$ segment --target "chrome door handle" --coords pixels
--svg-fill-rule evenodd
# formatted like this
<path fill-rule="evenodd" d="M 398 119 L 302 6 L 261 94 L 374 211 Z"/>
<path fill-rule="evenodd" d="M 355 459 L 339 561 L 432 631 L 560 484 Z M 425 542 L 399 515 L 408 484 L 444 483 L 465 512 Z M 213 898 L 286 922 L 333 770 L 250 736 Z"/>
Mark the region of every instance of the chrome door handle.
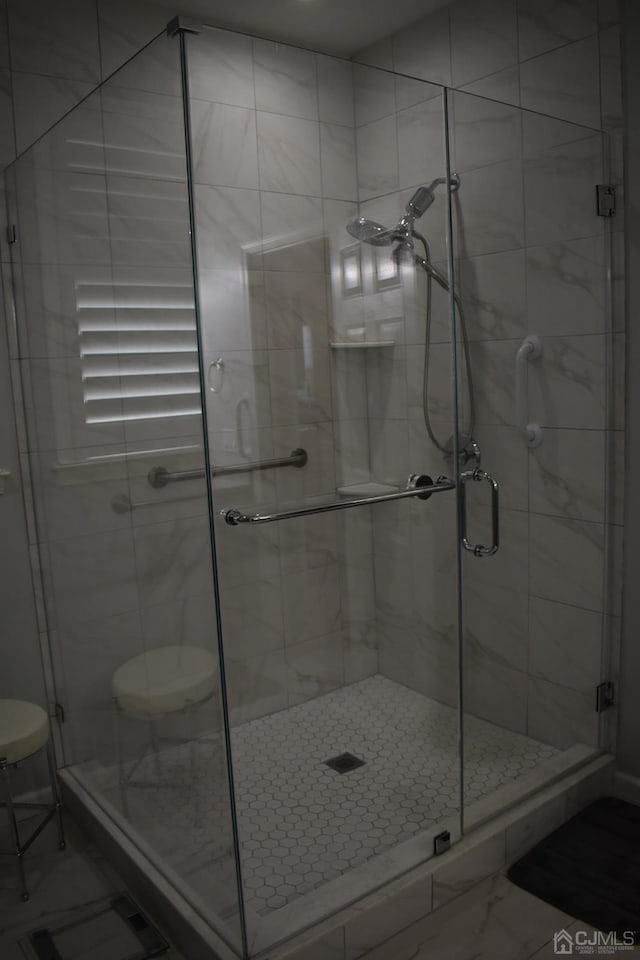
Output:
<path fill-rule="evenodd" d="M 465 550 L 471 552 L 478 557 L 494 555 L 498 551 L 500 542 L 499 519 L 499 483 L 489 474 L 479 468 L 460 474 L 461 496 L 461 528 L 462 544 Z M 488 481 L 491 485 L 492 536 L 492 546 L 485 546 L 481 544 L 472 545 L 469 541 L 467 535 L 466 484 L 470 480 L 477 482 Z"/>

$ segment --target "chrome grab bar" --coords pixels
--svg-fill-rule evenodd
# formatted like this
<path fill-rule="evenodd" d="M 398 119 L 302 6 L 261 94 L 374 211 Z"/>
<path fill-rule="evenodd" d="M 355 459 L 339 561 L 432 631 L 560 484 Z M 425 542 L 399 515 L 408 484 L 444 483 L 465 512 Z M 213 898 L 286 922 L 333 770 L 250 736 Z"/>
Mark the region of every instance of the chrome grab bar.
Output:
<path fill-rule="evenodd" d="M 494 555 L 498 551 L 500 543 L 499 516 L 499 483 L 489 474 L 479 468 L 476 468 L 472 471 L 467 471 L 460 474 L 461 492 L 461 514 L 462 544 L 465 550 L 471 552 L 477 557 Z M 466 482 L 470 480 L 477 482 L 488 481 L 491 485 L 492 519 L 492 543 L 490 547 L 479 544 L 474 545 L 469 542 L 467 535 Z"/>
<path fill-rule="evenodd" d="M 543 441 L 543 431 L 539 424 L 528 422 L 527 409 L 528 379 L 528 363 L 541 357 L 543 353 L 543 348 L 540 339 L 534 335 L 528 335 L 516 353 L 515 370 L 516 420 L 518 431 L 527 445 L 533 448 L 538 447 Z"/>
<path fill-rule="evenodd" d="M 212 467 L 211 473 L 213 477 L 259 471 L 288 466 L 303 468 L 308 463 L 308 453 L 302 448 L 295 448 L 289 456 L 270 460 L 249 462 L 242 464 Z M 206 475 L 203 469 L 187 471 L 170 472 L 165 468 L 160 466 L 150 469 L 148 476 L 148 483 L 156 489 L 166 487 L 169 483 L 195 479 L 202 479 Z"/>
<path fill-rule="evenodd" d="M 361 506 L 393 501 L 408 498 L 427 499 L 434 493 L 455 489 L 456 484 L 447 477 L 441 476 L 434 482 L 426 475 L 412 475 L 409 479 L 407 488 L 392 493 L 358 498 L 348 498 L 328 503 L 282 511 L 270 514 L 246 514 L 234 509 L 224 509 L 219 512 L 228 525 L 268 523 L 298 517 L 319 514 Z"/>

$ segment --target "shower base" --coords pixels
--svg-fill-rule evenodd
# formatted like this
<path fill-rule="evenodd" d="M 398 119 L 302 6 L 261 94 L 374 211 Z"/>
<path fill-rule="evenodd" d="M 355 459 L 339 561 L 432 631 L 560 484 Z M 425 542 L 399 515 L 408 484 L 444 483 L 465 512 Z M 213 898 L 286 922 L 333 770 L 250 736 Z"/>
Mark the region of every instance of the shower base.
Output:
<path fill-rule="evenodd" d="M 433 835 L 446 827 L 455 835 L 459 808 L 460 774 L 458 712 L 382 676 L 375 676 L 277 713 L 239 725 L 232 730 L 233 762 L 246 911 L 258 924 L 275 930 L 291 912 L 304 917 L 308 903 L 328 914 L 367 889 L 431 856 Z M 127 818 L 155 856 L 194 891 L 201 902 L 215 906 L 215 913 L 232 924 L 237 914 L 232 838 L 222 739 L 214 734 L 146 757 L 134 773 L 139 786 L 126 788 Z M 560 755 L 559 750 L 474 717 L 465 717 L 465 797 L 470 805 L 517 781 Z M 123 813 L 116 767 L 83 774 L 116 811 Z M 365 762 L 343 774 L 326 763 L 345 752 Z"/>

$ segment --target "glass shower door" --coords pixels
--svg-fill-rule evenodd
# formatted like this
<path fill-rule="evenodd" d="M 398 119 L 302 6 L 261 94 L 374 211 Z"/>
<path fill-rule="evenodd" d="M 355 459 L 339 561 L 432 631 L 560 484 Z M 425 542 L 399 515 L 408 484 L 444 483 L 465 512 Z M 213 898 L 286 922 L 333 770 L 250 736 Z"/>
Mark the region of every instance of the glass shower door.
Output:
<path fill-rule="evenodd" d="M 442 88 L 267 41 L 205 27 L 186 36 L 199 293 L 215 513 L 215 537 L 245 906 L 249 940 L 256 952 L 318 921 L 432 855 L 436 833 L 458 835 L 460 810 L 455 492 L 447 476 L 453 468 L 426 436 L 422 411 L 422 378 L 425 337 L 423 274 L 397 242 L 371 243 L 366 220 L 394 228 L 419 188 L 446 178 Z M 448 440 L 455 434 L 447 299 L 437 301 L 433 317 L 435 418 Z M 426 228 L 433 261 L 446 276 L 446 193 L 434 183 Z M 431 499 L 417 498 L 414 482 L 432 484 Z"/>
<path fill-rule="evenodd" d="M 43 632 L 49 630 L 67 783 L 82 797 L 88 795 L 202 916 L 240 952 L 242 941 L 217 639 L 194 292 L 178 41 L 162 36 L 120 70 L 16 160 L 7 174 L 10 213 L 16 236 L 11 248 L 19 361 L 27 413 L 25 447 L 36 506 L 36 541 L 44 576 Z"/>
<path fill-rule="evenodd" d="M 598 748 L 601 717 L 596 711 L 596 687 L 606 676 L 606 635 L 613 611 L 606 595 L 609 523 L 607 452 L 616 414 L 608 401 L 608 366 L 612 345 L 607 289 L 608 238 L 605 220 L 597 214 L 595 185 L 604 182 L 602 133 L 591 129 L 462 92 L 447 91 L 451 167 L 460 175 L 460 188 L 451 198 L 456 286 L 462 308 L 456 307 L 458 354 L 470 356 L 471 382 L 466 367 L 459 381 L 459 404 L 468 407 L 459 431 L 461 499 L 466 508 L 466 541 L 462 566 L 465 819 L 471 825 L 538 784 L 563 766 L 592 754 Z M 499 504 L 491 479 L 499 484 Z"/>

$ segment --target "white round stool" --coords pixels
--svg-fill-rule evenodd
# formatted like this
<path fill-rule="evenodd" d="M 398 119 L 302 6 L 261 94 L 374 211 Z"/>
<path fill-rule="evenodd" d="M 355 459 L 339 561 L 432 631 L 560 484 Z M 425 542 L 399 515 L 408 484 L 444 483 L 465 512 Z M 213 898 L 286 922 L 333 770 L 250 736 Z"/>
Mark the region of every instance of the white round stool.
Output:
<path fill-rule="evenodd" d="M 47 824 L 55 817 L 57 825 L 59 848 L 65 849 L 65 841 L 61 806 L 57 782 L 56 766 L 50 739 L 49 721 L 46 712 L 39 706 L 30 702 L 8 699 L 0 699 L 0 773 L 5 789 L 5 799 L 0 804 L 7 809 L 10 829 L 14 845 L 13 855 L 17 856 L 22 899 L 26 901 L 29 897 L 24 864 L 24 854 Z M 49 773 L 53 802 L 49 803 L 15 802 L 12 794 L 10 772 L 20 763 L 32 757 L 46 747 Z M 37 827 L 24 842 L 21 841 L 16 813 L 20 809 L 32 809 L 46 811 Z"/>
<path fill-rule="evenodd" d="M 115 671 L 112 681 L 113 698 L 117 715 L 117 742 L 120 792 L 123 812 L 128 813 L 128 807 L 125 786 L 151 785 L 147 782 L 142 783 L 132 779 L 133 774 L 146 755 L 146 751 L 125 771 L 119 718 L 121 714 L 148 721 L 150 740 L 156 764 L 156 773 L 160 774 L 158 760 L 159 750 L 156 720 L 168 715 L 186 712 L 207 701 L 215 693 L 218 670 L 217 658 L 209 652 L 199 647 L 171 645 L 150 650 L 125 662 Z M 193 736 L 190 741 L 184 739 L 175 741 L 179 743 L 195 742 Z M 195 757 L 192 750 L 192 765 L 195 766 Z M 180 786 L 180 784 L 164 784 L 164 786 Z M 164 736 L 164 740 L 175 740 Z"/>

